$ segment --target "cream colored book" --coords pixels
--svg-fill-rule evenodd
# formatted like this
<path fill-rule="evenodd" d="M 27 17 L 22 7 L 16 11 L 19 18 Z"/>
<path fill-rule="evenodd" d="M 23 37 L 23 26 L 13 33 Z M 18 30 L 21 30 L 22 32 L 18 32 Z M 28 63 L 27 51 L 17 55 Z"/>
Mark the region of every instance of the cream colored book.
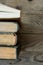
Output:
<path fill-rule="evenodd" d="M 0 22 L 0 32 L 17 32 L 19 28 L 19 27 L 18 23 L 14 22 Z"/>
<path fill-rule="evenodd" d="M 5 18 L 9 19 L 10 18 L 20 18 L 20 12 L 22 11 L 19 10 L 8 6 L 0 3 L 0 20 L 2 18 L 6 19 Z"/>
<path fill-rule="evenodd" d="M 18 53 L 18 48 L 16 47 L 12 48 L 8 47 L 0 47 L 0 59 L 17 59 L 18 55 L 18 54 L 17 51 Z"/>
<path fill-rule="evenodd" d="M 0 45 L 8 45 L 8 46 L 12 45 L 16 45 L 17 43 L 17 35 L 15 34 L 16 35 L 10 34 L 0 34 Z"/>

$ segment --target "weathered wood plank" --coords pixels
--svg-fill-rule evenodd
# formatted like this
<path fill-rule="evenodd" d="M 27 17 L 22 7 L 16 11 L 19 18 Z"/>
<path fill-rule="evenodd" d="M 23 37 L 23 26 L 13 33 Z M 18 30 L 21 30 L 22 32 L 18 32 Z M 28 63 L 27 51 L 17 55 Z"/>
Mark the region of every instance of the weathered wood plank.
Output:
<path fill-rule="evenodd" d="M 43 15 L 42 14 L 40 15 L 41 14 L 37 15 L 33 15 L 23 14 L 22 21 L 22 31 L 20 32 L 25 33 L 43 33 Z"/>
<path fill-rule="evenodd" d="M 21 34 L 20 41 L 22 49 L 25 49 L 23 48 L 34 46 L 36 44 L 40 44 L 38 43 L 43 41 L 43 34 L 38 34 L 40 33 L 36 34 Z"/>

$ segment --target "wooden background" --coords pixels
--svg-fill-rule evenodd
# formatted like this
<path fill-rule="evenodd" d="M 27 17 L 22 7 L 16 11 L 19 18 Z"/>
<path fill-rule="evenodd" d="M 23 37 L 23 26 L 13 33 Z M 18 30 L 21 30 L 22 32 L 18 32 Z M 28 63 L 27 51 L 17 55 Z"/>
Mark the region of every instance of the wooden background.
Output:
<path fill-rule="evenodd" d="M 0 0 L 0 2 L 10 6 L 13 7 L 20 7 L 22 11 L 22 13 L 21 17 L 22 15 L 21 20 L 22 26 L 20 34 L 20 42 L 22 46 L 22 49 L 28 46 L 31 46 L 35 44 L 35 42 L 40 40 L 40 43 L 43 39 L 43 0 L 32 0 L 31 2 L 27 0 Z M 32 44 L 32 42 L 33 42 L 33 43 Z"/>

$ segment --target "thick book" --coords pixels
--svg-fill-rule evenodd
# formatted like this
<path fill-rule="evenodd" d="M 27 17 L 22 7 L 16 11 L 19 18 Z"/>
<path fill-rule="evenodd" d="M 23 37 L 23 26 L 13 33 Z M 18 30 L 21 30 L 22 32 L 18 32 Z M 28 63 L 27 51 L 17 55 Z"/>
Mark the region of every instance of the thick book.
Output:
<path fill-rule="evenodd" d="M 17 43 L 17 35 L 16 34 L 12 35 L 14 34 L 0 34 L 0 45 L 4 46 L 2 45 L 6 46 L 10 46 L 18 44 Z"/>
<path fill-rule="evenodd" d="M 20 18 L 20 12 L 22 11 L 19 10 L 8 6 L 0 3 L 0 19 L 15 19 Z"/>
<path fill-rule="evenodd" d="M 19 55 L 19 48 L 17 46 L 13 48 L 11 47 L 0 47 L 0 59 L 18 59 Z"/>
<path fill-rule="evenodd" d="M 0 22 L 0 32 L 17 32 L 19 30 L 19 26 L 17 22 Z"/>

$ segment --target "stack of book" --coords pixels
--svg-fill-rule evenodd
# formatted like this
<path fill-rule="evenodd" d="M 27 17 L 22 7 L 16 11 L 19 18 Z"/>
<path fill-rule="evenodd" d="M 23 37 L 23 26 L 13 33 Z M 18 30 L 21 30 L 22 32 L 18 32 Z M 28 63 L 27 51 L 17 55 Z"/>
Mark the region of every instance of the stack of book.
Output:
<path fill-rule="evenodd" d="M 20 10 L 15 9 L 8 6 L 4 5 L 0 3 L 0 59 L 18 59 L 19 53 L 19 45 L 17 45 L 17 34 L 16 33 L 18 32 L 19 28 L 19 24 L 18 23 L 20 20 Z"/>

